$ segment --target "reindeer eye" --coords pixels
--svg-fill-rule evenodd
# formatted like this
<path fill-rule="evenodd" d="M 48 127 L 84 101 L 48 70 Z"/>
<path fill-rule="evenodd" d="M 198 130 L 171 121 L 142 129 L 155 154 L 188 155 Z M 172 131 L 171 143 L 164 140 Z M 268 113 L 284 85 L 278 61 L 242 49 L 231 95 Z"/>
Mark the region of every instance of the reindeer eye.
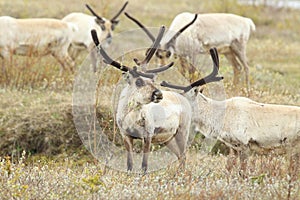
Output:
<path fill-rule="evenodd" d="M 171 55 L 171 52 L 169 51 L 166 52 L 166 56 L 168 59 Z"/>
<path fill-rule="evenodd" d="M 137 87 L 141 87 L 145 85 L 144 79 L 143 81 L 141 78 L 138 78 L 135 83 Z"/>
<path fill-rule="evenodd" d="M 102 23 L 101 22 L 100 26 L 103 32 L 104 30 L 105 32 L 105 28 L 106 29 L 104 24 Z"/>
<path fill-rule="evenodd" d="M 161 55 L 159 49 L 156 53 L 156 57 L 160 58 L 161 59 L 164 57 Z"/>
<path fill-rule="evenodd" d="M 115 28 L 115 24 L 112 24 L 111 26 L 111 30 L 114 30 Z"/>

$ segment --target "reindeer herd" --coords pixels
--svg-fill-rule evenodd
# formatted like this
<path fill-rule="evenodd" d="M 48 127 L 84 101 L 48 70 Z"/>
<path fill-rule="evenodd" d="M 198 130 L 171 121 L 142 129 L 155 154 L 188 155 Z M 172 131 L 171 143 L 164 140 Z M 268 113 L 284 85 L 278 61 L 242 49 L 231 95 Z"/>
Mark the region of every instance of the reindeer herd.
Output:
<path fill-rule="evenodd" d="M 104 44 L 108 49 L 112 38 L 112 32 L 119 21 L 118 18 L 125 9 L 128 3 L 127 1 L 118 13 L 109 20 L 97 14 L 90 6 L 86 6 L 93 16 L 82 13 L 72 13 L 61 19 L 17 19 L 6 16 L 0 17 L 0 55 L 2 59 L 2 69 L 10 65 L 13 54 L 24 55 L 53 55 L 61 65 L 61 74 L 67 66 L 72 72 L 75 66 L 74 61 L 80 50 L 85 49 L 90 50 L 94 61 L 100 58 L 107 64 L 126 74 L 127 84 L 120 94 L 116 116 L 116 120 L 127 151 L 127 170 L 131 171 L 133 167 L 133 139 L 139 139 L 143 141 L 143 149 L 142 170 L 147 173 L 148 165 L 148 160 L 151 150 L 151 144 L 165 144 L 178 158 L 184 168 L 189 135 L 191 131 L 199 131 L 206 137 L 220 140 L 240 155 L 241 161 L 251 152 L 264 153 L 273 150 L 286 151 L 299 148 L 300 140 L 300 107 L 259 103 L 244 97 L 235 97 L 221 101 L 211 99 L 202 94 L 202 86 L 209 83 L 222 81 L 223 77 L 218 75 L 219 69 L 219 59 L 218 52 L 222 53 L 232 63 L 234 74 L 233 85 L 240 83 L 240 73 L 244 73 L 245 86 L 249 89 L 249 68 L 246 55 L 246 45 L 251 33 L 256 27 L 251 19 L 231 14 L 196 14 L 185 12 L 175 16 L 168 30 L 163 25 L 156 37 L 138 20 L 126 13 L 124 14 L 142 29 L 153 43 L 145 53 L 145 59 L 141 61 L 134 59 L 131 67 L 123 65 L 120 61 L 112 59 L 103 48 Z M 189 80 L 192 84 L 185 86 L 176 85 L 164 81 L 157 85 L 154 77 L 161 72 L 166 71 L 174 65 L 174 60 L 179 55 L 183 76 L 187 72 L 191 75 Z M 188 62 L 194 54 L 201 54 L 209 52 L 212 60 L 212 72 L 204 78 L 192 75 L 199 69 Z M 147 69 L 153 55 L 160 60 L 160 67 L 156 69 Z M 173 89 L 162 91 L 161 87 Z"/>
<path fill-rule="evenodd" d="M 129 2 L 126 2 L 118 13 L 110 20 L 99 16 L 90 6 L 86 5 L 86 6 L 93 15 L 93 16 L 78 12 L 69 14 L 62 19 L 39 18 L 19 19 L 7 16 L 0 16 L 0 56 L 2 59 L 2 72 L 5 72 L 5 68 L 12 65 L 12 55 L 19 55 L 28 56 L 35 55 L 39 56 L 52 55 L 61 65 L 60 75 L 67 67 L 72 73 L 75 69 L 75 64 L 74 60 L 82 49 L 86 49 L 91 50 L 93 43 L 89 32 L 93 29 L 97 30 L 100 38 L 103 39 L 112 37 L 112 32 L 118 23 L 118 18 Z"/>

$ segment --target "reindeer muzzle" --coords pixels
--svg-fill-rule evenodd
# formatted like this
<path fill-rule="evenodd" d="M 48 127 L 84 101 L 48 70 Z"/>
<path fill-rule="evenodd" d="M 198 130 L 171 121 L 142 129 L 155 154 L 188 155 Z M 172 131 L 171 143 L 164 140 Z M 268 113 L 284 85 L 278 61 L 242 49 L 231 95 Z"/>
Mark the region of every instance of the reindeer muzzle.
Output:
<path fill-rule="evenodd" d="M 163 98 L 163 95 L 161 91 L 160 90 L 156 90 L 152 93 L 151 100 L 151 101 L 155 103 L 159 103 Z"/>

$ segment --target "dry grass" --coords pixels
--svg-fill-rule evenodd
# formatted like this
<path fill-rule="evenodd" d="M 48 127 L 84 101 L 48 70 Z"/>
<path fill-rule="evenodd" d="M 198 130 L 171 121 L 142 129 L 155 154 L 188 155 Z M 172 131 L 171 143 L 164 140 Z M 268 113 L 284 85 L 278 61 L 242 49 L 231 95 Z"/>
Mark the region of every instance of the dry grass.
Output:
<path fill-rule="evenodd" d="M 15 65 L 8 69 L 8 75 L 0 74 L 0 186 L 0 199 L 154 199 L 293 199 L 300 199 L 299 160 L 290 155 L 280 156 L 276 155 L 260 156 L 254 155 L 249 158 L 246 174 L 247 178 L 239 177 L 239 167 L 235 166 L 230 172 L 225 169 L 227 158 L 222 155 L 212 156 L 198 151 L 199 147 L 195 144 L 188 153 L 187 166 L 186 171 L 177 171 L 177 164 L 145 176 L 130 175 L 106 168 L 95 161 L 83 147 L 75 129 L 72 114 L 72 94 L 74 75 L 68 74 L 58 78 L 59 64 L 52 57 L 34 58 L 26 58 L 14 56 Z M 235 0 L 194 1 L 186 0 L 181 1 L 165 0 L 142 1 L 134 0 L 129 3 L 127 11 L 150 26 L 156 27 L 162 24 L 169 25 L 172 18 L 181 11 L 202 12 L 230 12 L 253 18 L 258 30 L 251 36 L 248 45 L 248 56 L 251 67 L 251 98 L 261 102 L 300 105 L 300 30 L 298 26 L 300 19 L 299 11 L 237 5 Z M 88 3 L 106 16 L 112 16 L 120 6 L 120 1 L 89 0 L 85 2 L 78 0 L 54 1 L 38 0 L 40 1 L 26 0 L 6 1 L 0 0 L 0 15 L 8 15 L 16 17 L 53 17 L 60 18 L 73 11 L 87 12 L 83 4 Z M 111 86 L 120 77 L 115 70 L 107 70 L 101 77 L 101 86 L 100 96 L 108 100 L 106 106 L 110 103 Z M 232 69 L 221 55 L 221 73 L 225 76 L 224 85 L 228 97 L 238 95 L 231 90 Z M 101 110 L 98 116 L 100 122 L 111 131 L 111 112 Z M 115 33 L 135 28 L 133 23 L 123 16 Z M 84 54 L 77 61 L 79 66 L 86 55 Z M 21 155 L 24 149 L 28 155 Z"/>
<path fill-rule="evenodd" d="M 293 160 L 298 158 L 287 157 L 268 155 L 270 156 L 254 156 L 249 159 L 247 168 L 248 178 L 244 179 L 240 177 L 238 168 L 234 167 L 230 172 L 225 169 L 227 158 L 223 156 L 211 156 L 197 152 L 190 151 L 186 171 L 178 171 L 175 164 L 168 168 L 144 176 L 136 175 L 130 175 L 113 170 L 103 168 L 100 164 L 88 162 L 79 163 L 75 161 L 77 156 L 70 157 L 58 160 L 49 160 L 44 157 L 37 159 L 28 158 L 24 153 L 17 163 L 12 163 L 9 158 L 2 158 L 0 161 L 0 182 L 2 186 L 0 190 L 0 198 L 5 199 L 120 199 L 232 199 L 299 199 L 300 195 L 299 180 L 299 170 L 295 165 L 300 163 Z"/>

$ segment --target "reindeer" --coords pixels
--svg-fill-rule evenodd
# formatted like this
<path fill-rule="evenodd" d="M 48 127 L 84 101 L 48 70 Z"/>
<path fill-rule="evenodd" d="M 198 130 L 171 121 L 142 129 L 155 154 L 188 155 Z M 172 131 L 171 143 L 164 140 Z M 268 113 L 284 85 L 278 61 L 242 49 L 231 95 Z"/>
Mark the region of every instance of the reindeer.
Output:
<path fill-rule="evenodd" d="M 109 57 L 99 43 L 96 32 L 92 30 L 92 37 L 101 55 L 104 59 L 104 62 L 124 72 L 128 73 L 127 85 L 122 91 L 120 95 L 116 116 L 119 129 L 123 138 L 125 147 L 127 151 L 127 170 L 132 172 L 133 166 L 133 139 L 140 139 L 144 141 L 143 154 L 142 169 L 146 174 L 148 167 L 148 156 L 150 152 L 150 148 L 151 144 L 165 144 L 180 160 L 181 166 L 185 166 L 185 153 L 187 145 L 191 120 L 191 108 L 187 99 L 178 93 L 167 91 L 162 91 L 155 87 L 153 80 L 154 74 L 166 70 L 174 64 L 172 63 L 157 69 L 140 72 L 135 66 L 133 69 L 119 63 Z M 164 32 L 165 28 L 162 27 L 152 46 L 151 46 L 145 59 L 140 63 L 136 58 L 135 60 L 140 66 L 144 66 L 148 64 L 153 55 L 156 51 Z"/>
<path fill-rule="evenodd" d="M 116 26 L 119 22 L 118 18 L 125 9 L 128 3 L 127 1 L 123 6 L 116 15 L 109 20 L 105 18 L 98 15 L 90 6 L 86 4 L 87 9 L 91 12 L 93 16 L 78 12 L 74 12 L 69 14 L 62 19 L 62 21 L 69 22 L 73 23 L 77 25 L 79 29 L 75 34 L 73 38 L 72 43 L 69 50 L 72 57 L 75 59 L 78 55 L 80 51 L 87 49 L 90 51 L 92 50 L 94 44 L 92 39 L 90 35 L 91 30 L 95 29 L 97 31 L 98 37 L 101 41 L 105 40 L 106 44 L 111 43 L 112 37 L 112 33 Z M 91 52 L 91 58 L 95 68 L 95 56 L 96 58 L 95 52 Z"/>
<path fill-rule="evenodd" d="M 50 54 L 55 57 L 61 65 L 60 75 L 63 71 L 68 66 L 72 72 L 75 65 L 74 61 L 71 58 L 68 53 L 68 48 L 71 43 L 73 34 L 77 31 L 77 26 L 71 23 L 67 23 L 56 19 L 40 18 L 18 19 L 12 17 L 6 16 L 2 16 L 0 19 L 0 55 L 3 59 L 2 67 L 5 72 L 5 65 L 8 63 L 12 64 L 12 55 L 14 54 L 18 55 L 29 56 L 33 55 L 42 56 Z"/>
<path fill-rule="evenodd" d="M 248 91 L 250 86 L 249 79 L 249 68 L 246 55 L 246 45 L 249 39 L 251 31 L 255 31 L 255 25 L 251 19 L 232 14 L 217 13 L 203 14 L 198 14 L 198 17 L 192 25 L 184 31 L 178 32 L 182 27 L 194 18 L 195 14 L 187 12 L 184 12 L 177 15 L 172 22 L 169 29 L 161 43 L 161 48 L 157 51 L 156 56 L 164 63 L 166 59 L 170 59 L 175 52 L 178 55 L 183 66 L 182 73 L 186 75 L 186 70 L 190 73 L 195 73 L 197 70 L 190 63 L 186 63 L 187 60 L 191 60 L 196 54 L 203 53 L 207 53 L 211 48 L 216 47 L 220 53 L 224 54 L 228 60 L 232 64 L 234 73 L 233 84 L 236 85 L 239 83 L 239 76 L 243 67 L 245 75 L 245 80 Z M 152 34 L 137 20 L 125 13 L 127 17 L 128 17 L 144 30 L 151 40 L 153 40 Z M 199 75 L 192 74 L 190 80 L 191 81 Z"/>
<path fill-rule="evenodd" d="M 218 101 L 205 97 L 202 93 L 192 89 L 210 82 L 220 81 L 223 77 L 217 77 L 219 66 L 219 62 L 216 49 L 212 49 L 211 52 L 214 65 L 214 70 L 210 75 L 185 87 L 170 84 L 165 81 L 161 83 L 162 86 L 176 89 L 183 90 L 184 96 L 188 98 L 192 106 L 198 112 L 194 112 L 192 122 L 195 123 L 196 128 L 207 137 L 217 139 L 223 142 L 228 146 L 238 152 L 241 162 L 241 169 L 245 171 L 246 159 L 250 152 L 255 152 L 261 154 L 266 153 L 272 150 L 282 153 L 292 148 L 297 149 L 300 145 L 300 106 L 279 105 L 262 103 L 256 102 L 248 98 L 242 97 L 235 97 L 222 101 Z"/>

